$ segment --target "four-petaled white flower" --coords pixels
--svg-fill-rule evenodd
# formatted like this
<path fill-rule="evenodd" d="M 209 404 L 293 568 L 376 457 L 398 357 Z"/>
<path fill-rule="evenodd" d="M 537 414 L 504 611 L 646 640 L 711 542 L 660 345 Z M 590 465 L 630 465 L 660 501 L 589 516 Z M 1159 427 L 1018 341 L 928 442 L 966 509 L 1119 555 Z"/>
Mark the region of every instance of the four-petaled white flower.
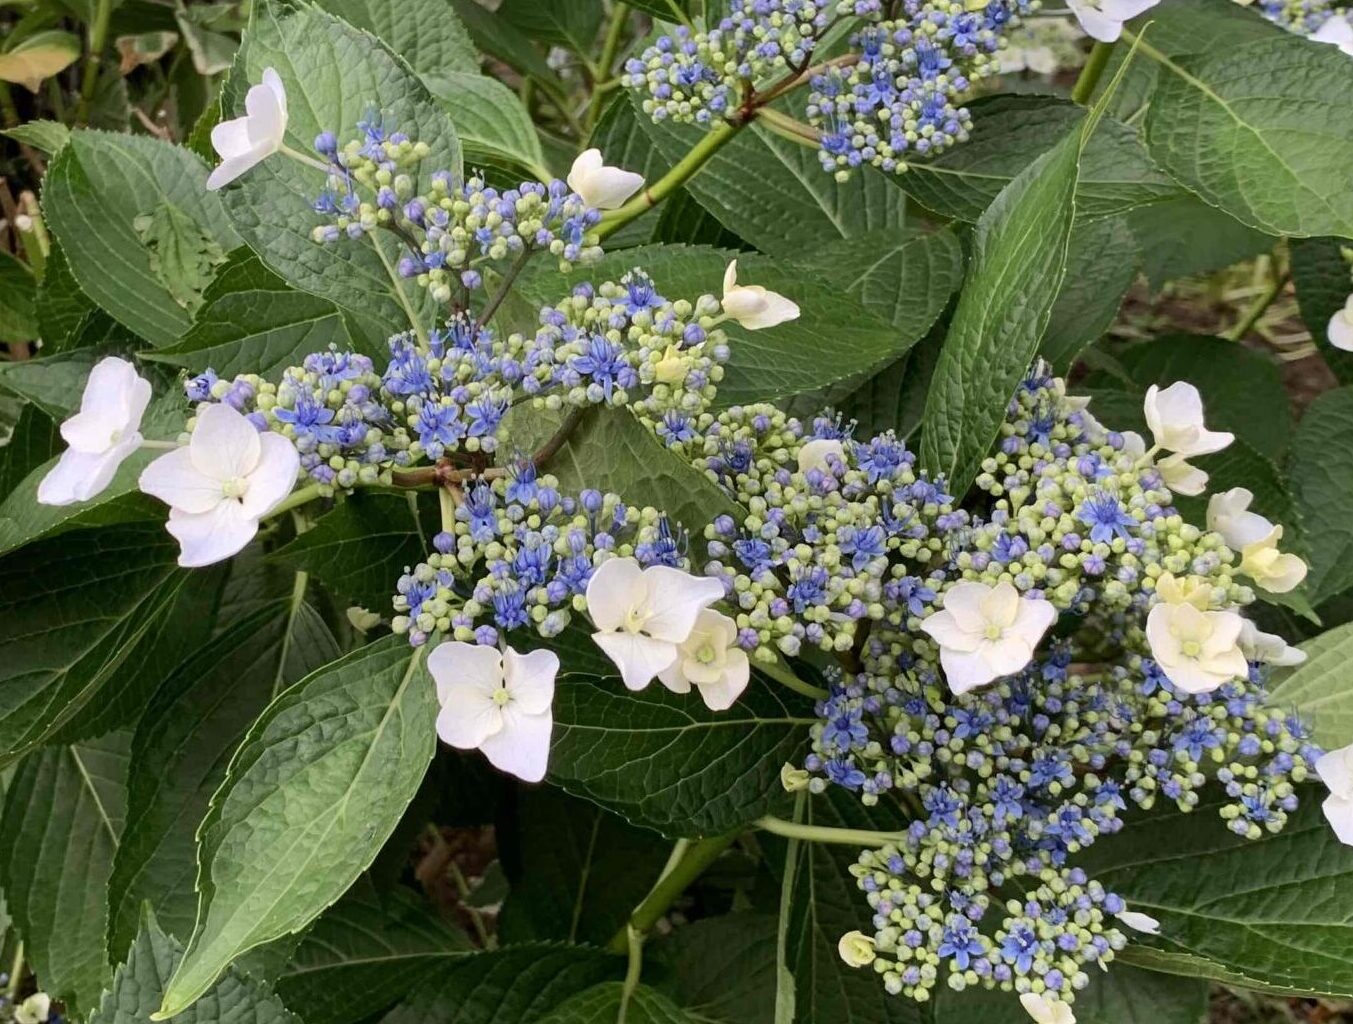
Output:
<path fill-rule="evenodd" d="M 874 940 L 860 931 L 856 930 L 843 934 L 838 941 L 838 954 L 846 965 L 853 968 L 868 966 L 876 959 L 876 953 Z"/>
<path fill-rule="evenodd" d="M 189 444 L 158 458 L 141 473 L 139 489 L 171 505 L 167 529 L 181 543 L 180 566 L 203 566 L 229 558 L 244 548 L 257 533 L 260 519 L 285 499 L 296 482 L 300 456 L 292 443 L 277 433 L 260 433 L 244 415 L 225 403 L 200 407 Z"/>
<path fill-rule="evenodd" d="M 1036 647 L 1058 616 L 1051 602 L 1021 596 L 1011 583 L 1003 581 L 994 586 L 976 582 L 960 582 L 944 593 L 944 608 L 924 620 L 920 627 L 939 643 L 941 662 L 948 685 L 955 694 L 961 694 L 1021 670 L 1031 661 Z"/>
<path fill-rule="evenodd" d="M 1344 351 L 1353 351 L 1353 294 L 1349 294 L 1344 306 L 1331 317 L 1327 329 L 1327 336 L 1331 345 Z"/>
<path fill-rule="evenodd" d="M 1315 41 L 1334 45 L 1346 55 L 1353 57 L 1353 23 L 1347 14 L 1332 14 L 1310 38 Z"/>
<path fill-rule="evenodd" d="M 1298 586 L 1307 575 L 1307 565 L 1299 556 L 1279 551 L 1278 544 L 1283 535 L 1283 527 L 1272 523 L 1264 517 L 1248 510 L 1254 495 L 1244 487 L 1212 495 L 1207 510 L 1207 524 L 1209 529 L 1220 534 L 1228 546 L 1241 554 L 1240 570 L 1271 592 L 1286 593 Z"/>
<path fill-rule="evenodd" d="M 529 782 L 539 782 L 546 773 L 553 721 L 552 703 L 559 660 L 555 653 L 542 649 L 522 654 L 509 647 L 502 653 L 492 647 L 453 641 L 441 643 L 428 657 L 427 666 L 436 684 L 440 711 L 435 725 L 441 740 L 459 749 L 479 749 L 495 767 Z"/>
<path fill-rule="evenodd" d="M 245 99 L 246 115 L 219 123 L 211 131 L 212 146 L 223 160 L 211 173 L 207 181 L 208 190 L 217 190 L 239 177 L 282 147 L 288 120 L 286 92 L 280 77 L 274 69 L 270 67 L 264 69 L 261 83 L 250 88 Z"/>
<path fill-rule="evenodd" d="M 1323 813 L 1341 843 L 1353 846 L 1353 744 L 1327 753 L 1317 760 L 1315 766 L 1316 773 L 1331 793 L 1322 804 Z"/>
<path fill-rule="evenodd" d="M 721 304 L 725 314 L 746 329 L 753 330 L 765 329 L 798 318 L 800 314 L 800 308 L 796 303 L 782 295 L 758 285 L 737 285 L 737 259 L 728 264 L 725 272 Z"/>
<path fill-rule="evenodd" d="M 736 645 L 737 624 L 726 615 L 710 609 L 700 610 L 689 636 L 678 645 L 678 655 L 672 665 L 659 673 L 659 680 L 672 692 L 686 694 L 695 686 L 708 708 L 715 711 L 727 710 L 747 687 L 750 676 L 750 663 L 746 652 Z"/>
<path fill-rule="evenodd" d="M 139 431 L 142 418 L 152 394 L 151 384 L 139 376 L 131 363 L 116 357 L 107 357 L 94 366 L 85 386 L 79 411 L 61 424 L 60 432 L 69 447 L 38 485 L 37 500 L 46 505 L 65 505 L 90 499 L 107 487 L 122 462 L 141 445 L 143 438 Z"/>
<path fill-rule="evenodd" d="M 1291 646 L 1280 636 L 1261 631 L 1247 618 L 1243 623 L 1238 642 L 1241 649 L 1248 661 L 1260 662 L 1279 667 L 1289 667 L 1304 663 L 1308 657 L 1306 652 Z"/>
<path fill-rule="evenodd" d="M 600 149 L 592 148 L 580 153 L 573 163 L 566 180 L 568 185 L 588 206 L 603 210 L 616 209 L 643 186 L 644 179 L 642 175 L 616 167 L 605 165 Z"/>
<path fill-rule="evenodd" d="M 36 992 L 28 997 L 14 1008 L 14 1021 L 18 1024 L 42 1024 L 50 1019 L 51 998 L 46 992 Z"/>
<path fill-rule="evenodd" d="M 1231 611 L 1202 611 L 1190 604 L 1157 603 L 1147 616 L 1146 633 L 1152 656 L 1177 689 L 1193 694 L 1210 692 L 1222 685 L 1246 674 L 1248 667 L 1238 642 L 1243 623 L 1241 616 Z"/>
<path fill-rule="evenodd" d="M 798 470 L 805 474 L 811 470 L 816 469 L 826 473 L 830 472 L 830 459 L 832 458 L 844 464 L 846 457 L 843 442 L 837 439 L 827 438 L 814 438 L 803 444 L 798 452 Z"/>
<path fill-rule="evenodd" d="M 1161 0 L 1067 0 L 1067 4 L 1087 35 L 1101 42 L 1115 42 L 1121 35 L 1124 23 L 1156 5 Z"/>
<path fill-rule="evenodd" d="M 596 568 L 586 590 L 587 610 L 597 629 L 592 638 L 620 669 L 623 682 L 630 690 L 642 690 L 659 674 L 673 667 L 680 655 L 679 646 L 690 637 L 700 612 L 724 596 L 723 584 L 717 579 L 694 576 L 676 568 L 658 565 L 642 568 L 634 558 L 613 558 Z"/>
<path fill-rule="evenodd" d="M 1047 994 L 1027 992 L 1020 996 L 1020 1003 L 1036 1024 L 1075 1024 L 1076 1019 L 1070 1005 Z"/>
<path fill-rule="evenodd" d="M 1160 922 L 1150 915 L 1125 909 L 1115 916 L 1121 923 L 1130 929 L 1146 934 L 1156 935 L 1160 934 Z"/>
<path fill-rule="evenodd" d="M 1202 398 L 1196 387 L 1182 380 L 1162 389 L 1153 384 L 1147 391 L 1144 403 L 1145 418 L 1153 436 L 1156 446 L 1186 458 L 1220 451 L 1233 442 L 1235 436 L 1228 432 L 1214 432 L 1205 428 Z"/>

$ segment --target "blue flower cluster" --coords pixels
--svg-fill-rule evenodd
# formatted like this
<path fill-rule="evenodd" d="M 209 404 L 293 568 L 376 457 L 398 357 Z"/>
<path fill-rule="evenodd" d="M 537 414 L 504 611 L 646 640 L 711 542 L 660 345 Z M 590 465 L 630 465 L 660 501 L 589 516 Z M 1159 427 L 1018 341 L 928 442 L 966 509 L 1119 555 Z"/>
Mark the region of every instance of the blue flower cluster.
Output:
<path fill-rule="evenodd" d="M 260 431 L 273 430 L 292 440 L 300 453 L 302 466 L 317 483 L 342 489 L 375 481 L 382 467 L 408 464 L 411 459 L 409 436 L 396 422 L 371 359 L 363 355 L 332 349 L 307 355 L 301 365 L 288 368 L 277 385 L 254 374 L 243 374 L 224 381 L 210 368 L 187 381 L 184 388 L 191 403 L 223 402 L 246 414 Z"/>
<path fill-rule="evenodd" d="M 1308 35 L 1318 30 L 1335 12 L 1332 0 L 1259 0 L 1255 7 L 1268 19 L 1300 34 Z"/>
<path fill-rule="evenodd" d="M 586 489 L 576 496 L 561 494 L 555 477 L 539 475 L 530 459 L 517 459 L 498 475 L 475 483 L 464 492 L 449 528 L 434 538 L 435 553 L 400 577 L 394 599 L 394 632 L 407 635 L 414 646 L 423 645 L 434 632 L 461 641 L 495 645 L 503 632 L 529 626 L 545 637 L 554 637 L 569 624 L 572 611 L 585 609 L 585 590 L 601 555 L 633 556 L 643 565 L 663 564 L 688 569 L 684 539 L 655 508 L 627 506 L 617 495 Z"/>
<path fill-rule="evenodd" d="M 976 80 L 999 73 L 998 51 L 1007 32 L 1036 5 L 1036 0 L 992 0 L 984 5 L 938 0 L 903 2 L 900 18 L 867 26 L 853 38 L 852 47 L 860 59 L 847 67 L 835 67 L 813 78 L 807 118 L 821 133 L 820 157 L 823 167 L 842 178 L 863 163 L 890 172 L 905 171 L 908 159 L 937 154 L 968 138 L 972 120 L 961 100 Z"/>
<path fill-rule="evenodd" d="M 498 191 L 476 174 L 462 178 L 442 169 L 430 173 L 427 191 L 417 193 L 418 166 L 429 153 L 425 144 L 388 130 L 373 114 L 359 124 L 360 136 L 339 147 L 332 133 L 321 133 L 314 146 L 332 167 L 326 184 L 313 204 L 315 212 L 330 219 L 312 229 L 315 241 L 332 243 L 344 237 L 357 238 L 377 229 L 387 229 L 400 239 L 406 249 L 398 264 L 398 273 L 428 289 L 435 301 L 461 311 L 470 307 L 470 295 L 485 286 L 485 269 L 538 251 L 556 255 L 562 269 L 599 257 L 601 250 L 588 232 L 600 221 L 600 211 L 590 207 L 562 181 L 524 182 L 512 189 Z"/>

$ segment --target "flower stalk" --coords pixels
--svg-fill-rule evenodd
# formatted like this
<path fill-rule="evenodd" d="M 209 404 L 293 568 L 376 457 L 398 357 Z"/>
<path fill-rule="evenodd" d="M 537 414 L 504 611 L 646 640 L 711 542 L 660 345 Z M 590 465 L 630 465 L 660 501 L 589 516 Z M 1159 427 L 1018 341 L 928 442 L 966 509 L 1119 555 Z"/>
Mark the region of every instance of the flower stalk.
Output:
<path fill-rule="evenodd" d="M 692 840 L 680 840 L 676 845 L 666 867 L 651 891 L 634 910 L 625 926 L 614 935 L 607 948 L 616 953 L 627 953 L 631 951 L 633 934 L 640 943 L 680 896 L 736 839 L 736 833 L 722 836 Z"/>

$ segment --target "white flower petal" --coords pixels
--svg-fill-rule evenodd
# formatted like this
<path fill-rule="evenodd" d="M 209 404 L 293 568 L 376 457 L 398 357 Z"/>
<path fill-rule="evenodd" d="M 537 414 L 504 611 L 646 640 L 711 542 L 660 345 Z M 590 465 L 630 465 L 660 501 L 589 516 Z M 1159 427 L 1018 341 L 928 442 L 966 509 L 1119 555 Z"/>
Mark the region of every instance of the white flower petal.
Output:
<path fill-rule="evenodd" d="M 750 661 L 745 651 L 736 648 L 728 651 L 725 669 L 719 680 L 715 683 L 702 685 L 697 688 L 708 709 L 715 711 L 723 711 L 729 709 L 748 686 L 750 678 Z"/>
<path fill-rule="evenodd" d="M 1124 910 L 1116 915 L 1117 919 L 1130 929 L 1146 934 L 1160 935 L 1160 921 L 1146 914 L 1129 910 Z"/>
<path fill-rule="evenodd" d="M 1182 455 L 1173 455 L 1156 464 L 1162 480 L 1171 491 L 1187 496 L 1196 496 L 1205 492 L 1209 474 L 1187 462 Z"/>
<path fill-rule="evenodd" d="M 1114 42 L 1120 37 L 1123 25 L 1122 21 L 1109 16 L 1098 9 L 1088 0 L 1067 0 L 1068 6 L 1076 17 L 1082 28 L 1090 37 L 1102 42 Z"/>
<path fill-rule="evenodd" d="M 141 440 L 140 434 L 133 434 L 122 444 L 107 452 L 91 454 L 68 449 L 38 485 L 37 499 L 40 504 L 59 506 L 89 500 L 104 490 L 112 480 L 123 461 L 137 449 Z"/>
<path fill-rule="evenodd" d="M 593 639 L 619 669 L 625 686 L 632 691 L 643 690 L 655 676 L 672 665 L 678 656 L 678 649 L 675 643 L 661 641 L 647 636 L 622 631 L 593 633 Z"/>
<path fill-rule="evenodd" d="M 1058 617 L 1057 609 L 1049 600 L 1021 597 L 1012 630 L 1017 635 L 1032 648 L 1036 648 Z"/>
<path fill-rule="evenodd" d="M 940 657 L 946 683 L 954 694 L 961 695 L 992 682 L 997 676 L 989 664 L 982 651 L 963 652 L 941 647 Z"/>
<path fill-rule="evenodd" d="M 843 443 L 839 439 L 823 438 L 814 438 L 803 444 L 799 451 L 797 460 L 799 472 L 806 473 L 815 468 L 825 473 L 830 470 L 829 456 L 845 463 L 845 451 Z"/>
<path fill-rule="evenodd" d="M 468 694 L 478 693 L 488 700 L 503 683 L 503 659 L 495 647 L 448 640 L 439 644 L 427 657 L 427 667 L 435 682 L 439 704 L 444 705 L 455 699 L 465 699 Z M 478 745 L 476 741 L 469 746 Z"/>
<path fill-rule="evenodd" d="M 959 628 L 967 633 L 984 634 L 987 623 L 985 612 L 985 603 L 993 588 L 986 584 L 969 581 L 964 581 L 956 584 L 943 593 L 943 609 L 950 613 Z"/>
<path fill-rule="evenodd" d="M 220 122 L 211 129 L 211 140 L 214 150 L 225 161 L 244 157 L 252 151 L 254 143 L 250 136 L 249 117 L 244 116 Z"/>
<path fill-rule="evenodd" d="M 490 699 L 478 699 L 472 695 L 464 699 L 454 693 L 451 699 L 442 705 L 436 720 L 437 735 L 442 741 L 455 748 L 464 750 L 477 749 L 494 735 L 500 734 L 504 727 L 504 716 L 502 708 Z"/>
<path fill-rule="evenodd" d="M 724 585 L 720 580 L 709 577 L 699 577 L 673 567 L 657 565 L 643 570 L 647 586 L 649 615 L 643 626 L 644 632 L 657 639 L 673 643 L 681 643 L 689 636 L 701 611 L 724 597 Z"/>
<path fill-rule="evenodd" d="M 1347 14 L 1335 13 L 1325 20 L 1318 30 L 1309 37 L 1315 41 L 1335 45 L 1346 55 L 1353 57 L 1353 24 Z"/>
<path fill-rule="evenodd" d="M 510 704 L 504 714 L 504 728 L 480 743 L 480 749 L 494 766 L 527 782 L 540 782 L 544 777 L 547 770 L 553 721 L 551 711 L 538 714 L 527 714 L 514 710 Z"/>
<path fill-rule="evenodd" d="M 258 521 L 243 516 L 238 502 L 226 501 L 218 504 L 210 511 L 198 514 L 186 513 L 177 508 L 171 509 L 167 524 L 168 531 L 180 542 L 181 550 L 178 565 L 185 567 L 198 567 L 212 564 L 230 558 L 246 547 L 257 533 Z"/>
<path fill-rule="evenodd" d="M 547 712 L 551 709 L 555 688 L 555 682 L 560 664 L 558 656 L 550 650 L 540 649 L 522 654 L 509 647 L 505 651 L 503 663 L 506 686 L 512 698 L 511 706 L 522 714 L 535 715 Z"/>
<path fill-rule="evenodd" d="M 287 114 L 284 88 L 275 70 L 270 68 L 264 71 L 264 81 L 250 88 L 246 94 L 245 105 L 248 131 L 253 146 L 268 155 L 280 147 L 284 136 L 287 122 Z"/>
<path fill-rule="evenodd" d="M 590 206 L 604 210 L 618 208 L 645 183 L 642 175 L 604 164 L 599 149 L 590 149 L 580 154 L 575 160 L 567 178 L 567 184 Z"/>
<path fill-rule="evenodd" d="M 247 475 L 247 488 L 241 502 L 245 514 L 257 520 L 268 513 L 290 494 L 295 484 L 300 467 L 299 453 L 292 442 L 278 434 L 269 432 L 260 436 L 260 456 L 255 468 Z"/>
<path fill-rule="evenodd" d="M 159 499 L 181 513 L 208 514 L 225 500 L 220 481 L 207 476 L 198 470 L 187 447 L 168 452 L 152 461 L 140 474 L 138 485 L 141 491 Z"/>
<path fill-rule="evenodd" d="M 108 451 L 128 435 L 137 431 L 151 396 L 151 385 L 139 376 L 131 363 L 116 357 L 106 357 L 93 367 L 83 391 L 80 410 L 61 425 L 60 432 L 70 447 L 85 452 L 94 453 Z"/>
<path fill-rule="evenodd" d="M 757 330 L 769 328 L 799 318 L 801 308 L 794 302 L 781 294 L 762 288 L 760 299 L 760 308 L 755 312 L 740 318 L 735 317 L 743 327 L 749 330 Z"/>
<path fill-rule="evenodd" d="M 1335 797 L 1347 800 L 1353 800 L 1353 744 L 1324 754 L 1316 762 L 1314 767 L 1317 775 Z"/>
<path fill-rule="evenodd" d="M 1331 795 L 1322 804 L 1323 813 L 1341 843 L 1353 847 L 1353 800 Z"/>
<path fill-rule="evenodd" d="M 608 559 L 594 570 L 586 589 L 587 612 L 599 630 L 608 631 L 620 629 L 624 626 L 628 612 L 645 601 L 648 595 L 642 568 L 635 558 L 623 557 Z"/>
<path fill-rule="evenodd" d="M 259 432 L 245 416 L 231 406 L 221 403 L 198 408 L 195 425 L 188 447 L 194 466 L 199 473 L 211 479 L 223 481 L 247 477 L 258 465 L 262 447 Z"/>
<path fill-rule="evenodd" d="M 206 188 L 210 191 L 218 190 L 246 173 L 269 155 L 263 148 L 254 148 L 243 154 L 224 159 L 210 174 L 206 182 Z"/>
<path fill-rule="evenodd" d="M 723 280 L 723 293 L 726 295 L 736 287 L 737 281 L 737 260 L 735 259 L 730 261 L 726 268 Z"/>
<path fill-rule="evenodd" d="M 920 628 L 934 639 L 943 648 L 959 653 L 971 653 L 976 651 L 982 640 L 980 632 L 963 628 L 951 609 L 945 608 L 930 615 L 921 622 Z"/>
<path fill-rule="evenodd" d="M 1353 351 L 1353 318 L 1345 308 L 1334 314 L 1329 321 L 1327 331 L 1327 338 L 1331 345 L 1343 351 Z"/>

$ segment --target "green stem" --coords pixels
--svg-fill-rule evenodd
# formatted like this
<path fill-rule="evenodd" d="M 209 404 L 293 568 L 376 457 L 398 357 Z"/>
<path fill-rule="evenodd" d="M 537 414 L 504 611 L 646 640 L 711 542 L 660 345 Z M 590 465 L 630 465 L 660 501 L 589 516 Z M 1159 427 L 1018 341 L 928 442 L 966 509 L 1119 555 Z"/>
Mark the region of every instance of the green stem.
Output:
<path fill-rule="evenodd" d="M 628 1006 L 638 986 L 642 972 L 644 935 L 628 925 L 626 929 L 627 950 L 627 967 L 622 989 L 616 1020 L 617 1024 L 626 1024 Z"/>
<path fill-rule="evenodd" d="M 760 109 L 758 117 L 763 126 L 773 133 L 797 144 L 817 149 L 821 141 L 819 131 L 778 110 L 768 107 Z"/>
<path fill-rule="evenodd" d="M 511 265 L 501 280 L 498 289 L 485 306 L 478 316 L 477 320 L 479 324 L 487 324 L 505 299 L 517 277 L 534 252 L 532 248 L 525 248 Z"/>
<path fill-rule="evenodd" d="M 267 513 L 268 518 L 275 517 L 307 503 L 322 496 L 319 484 L 311 484 L 295 491 Z"/>
<path fill-rule="evenodd" d="M 16 950 L 9 977 L 7 992 L 7 998 L 11 1005 L 14 1003 L 21 985 L 24 966 L 24 947 L 23 940 L 18 940 Z"/>
<path fill-rule="evenodd" d="M 1278 273 L 1275 269 L 1265 289 L 1254 301 L 1238 323 L 1224 335 L 1231 341 L 1240 341 L 1255 327 L 1274 300 L 1278 297 L 1288 280 L 1287 275 Z"/>
<path fill-rule="evenodd" d="M 743 126 L 739 123 L 724 121 L 710 131 L 663 177 L 646 187 L 634 198 L 622 206 L 604 214 L 596 232 L 599 239 L 604 239 L 652 208 L 692 177 L 715 153 L 732 139 Z"/>
<path fill-rule="evenodd" d="M 776 998 L 774 1012 L 774 1024 L 793 1024 L 796 1014 L 794 980 L 789 968 L 788 943 L 789 921 L 797 879 L 798 864 L 801 844 L 800 840 L 790 839 L 787 845 L 784 872 L 782 879 L 776 941 Z M 801 790 L 796 796 L 794 808 L 794 823 L 799 823 L 807 808 L 807 793 Z"/>
<path fill-rule="evenodd" d="M 769 816 L 758 819 L 754 824 L 760 829 L 788 838 L 820 843 L 856 846 L 884 846 L 903 842 L 907 836 L 903 832 L 889 833 L 866 830 L 836 828 L 801 824 Z"/>
<path fill-rule="evenodd" d="M 597 66 L 599 73 L 597 85 L 610 78 L 612 69 L 622 36 L 629 17 L 628 3 L 623 0 L 616 4 L 611 16 L 611 21 L 602 48 Z"/>
<path fill-rule="evenodd" d="M 87 123 L 88 111 L 97 87 L 103 51 L 106 44 L 107 35 L 112 7 L 112 0 L 96 0 L 93 19 L 89 25 L 88 38 L 89 52 L 82 72 L 80 101 L 77 107 L 76 123 Z"/>
<path fill-rule="evenodd" d="M 1072 90 L 1071 97 L 1074 102 L 1087 106 L 1101 78 L 1116 44 L 1114 43 L 1096 42 Z"/>
<path fill-rule="evenodd" d="M 798 693 L 814 700 L 825 700 L 831 695 L 828 691 L 810 684 L 799 678 L 781 661 L 777 660 L 773 662 L 755 662 L 755 667 L 765 674 Z"/>
<path fill-rule="evenodd" d="M 736 838 L 735 833 L 724 836 L 678 842 L 664 871 L 651 891 L 633 911 L 627 924 L 614 935 L 608 946 L 616 954 L 630 951 L 630 933 L 635 931 L 641 940 L 667 912 L 678 897 Z"/>

